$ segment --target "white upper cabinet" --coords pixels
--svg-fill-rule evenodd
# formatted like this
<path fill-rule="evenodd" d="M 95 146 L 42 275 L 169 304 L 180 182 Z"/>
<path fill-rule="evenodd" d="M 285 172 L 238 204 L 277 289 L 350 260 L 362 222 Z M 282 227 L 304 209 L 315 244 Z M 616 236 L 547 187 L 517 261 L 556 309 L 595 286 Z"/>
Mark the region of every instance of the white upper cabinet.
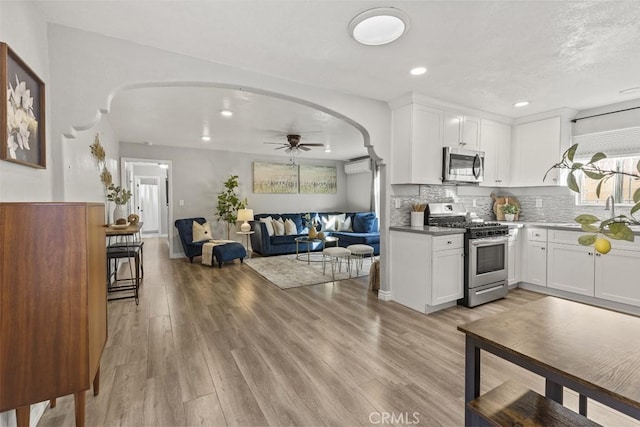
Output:
<path fill-rule="evenodd" d="M 443 146 L 448 146 L 475 150 L 479 149 L 480 143 L 480 119 L 478 118 L 448 111 L 443 111 Z"/>
<path fill-rule="evenodd" d="M 549 186 L 564 185 L 563 180 L 556 168 L 548 173 L 547 179 L 543 181 L 545 173 L 560 160 L 562 153 L 569 147 L 570 135 L 570 118 L 574 115 L 573 110 L 560 110 L 555 115 L 516 124 L 513 128 L 511 187 L 528 186 Z"/>
<path fill-rule="evenodd" d="M 484 180 L 481 186 L 495 187 L 508 186 L 510 182 L 511 148 L 511 126 L 509 125 L 488 120 L 482 119 L 481 124 L 481 137 L 480 150 L 485 153 L 484 170 L 485 168 Z"/>
<path fill-rule="evenodd" d="M 392 184 L 440 184 L 442 173 L 442 110 L 417 104 L 408 104 L 392 110 L 392 136 L 393 140 L 392 159 Z"/>

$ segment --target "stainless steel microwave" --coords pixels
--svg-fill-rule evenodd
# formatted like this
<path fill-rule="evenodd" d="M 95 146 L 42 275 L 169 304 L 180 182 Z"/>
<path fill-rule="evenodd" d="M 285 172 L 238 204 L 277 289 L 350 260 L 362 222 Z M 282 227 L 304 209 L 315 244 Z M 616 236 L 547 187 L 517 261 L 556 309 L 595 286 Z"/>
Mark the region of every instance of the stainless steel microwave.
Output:
<path fill-rule="evenodd" d="M 479 183 L 483 181 L 484 173 L 484 152 L 480 151 L 456 148 L 457 147 L 443 147 L 443 171 L 442 182 L 465 183 Z"/>

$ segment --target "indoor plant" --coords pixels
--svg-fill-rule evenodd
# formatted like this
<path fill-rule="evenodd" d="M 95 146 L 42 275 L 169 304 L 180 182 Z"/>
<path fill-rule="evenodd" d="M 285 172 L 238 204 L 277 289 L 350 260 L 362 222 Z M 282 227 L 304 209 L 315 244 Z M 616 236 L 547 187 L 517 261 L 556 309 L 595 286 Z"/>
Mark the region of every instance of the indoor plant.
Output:
<path fill-rule="evenodd" d="M 508 221 L 512 221 L 515 219 L 515 215 L 519 212 L 519 209 L 517 205 L 508 203 L 500 207 L 502 212 L 505 216 L 505 220 Z"/>
<path fill-rule="evenodd" d="M 236 193 L 236 191 L 239 185 L 237 175 L 231 175 L 224 183 L 224 190 L 218 194 L 216 212 L 219 220 L 227 223 L 227 239 L 230 239 L 230 235 L 231 227 L 237 222 L 237 213 L 238 209 L 244 209 L 247 205 L 247 199 L 241 200 Z"/>
<path fill-rule="evenodd" d="M 116 223 L 118 219 L 124 218 L 126 222 L 128 215 L 126 205 L 131 198 L 132 194 L 129 190 L 120 186 L 115 186 L 114 184 L 110 184 L 107 188 L 107 200 L 115 203 L 115 207 L 113 215 L 113 222 Z"/>

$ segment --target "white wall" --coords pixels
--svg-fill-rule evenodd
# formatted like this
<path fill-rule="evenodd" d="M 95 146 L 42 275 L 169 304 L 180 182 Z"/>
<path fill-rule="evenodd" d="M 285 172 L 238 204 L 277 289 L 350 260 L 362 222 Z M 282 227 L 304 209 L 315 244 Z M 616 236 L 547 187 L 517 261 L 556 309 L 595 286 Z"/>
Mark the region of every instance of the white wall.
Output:
<path fill-rule="evenodd" d="M 100 172 L 91 154 L 90 147 L 94 142 L 97 133 L 99 136 L 101 145 L 104 147 L 106 155 L 106 165 L 112 175 L 114 183 L 119 183 L 120 179 L 118 159 L 119 155 L 119 147 L 118 140 L 105 116 L 98 123 L 89 130 L 78 132 L 76 138 L 62 138 L 62 149 L 64 165 L 63 169 L 64 183 L 64 201 L 98 202 L 105 203 L 105 209 L 113 209 L 106 200 L 105 189 L 100 179 Z M 105 221 L 109 218 L 105 211 Z"/>
<path fill-rule="evenodd" d="M 347 175 L 347 189 L 348 198 L 347 211 L 368 211 L 372 210 L 372 190 L 373 172 L 364 172 L 355 174 Z"/>
<path fill-rule="evenodd" d="M 51 160 L 54 147 L 51 143 L 50 122 L 51 103 L 48 97 L 49 85 L 49 69 L 46 25 L 38 9 L 29 3 L 0 1 L 0 40 L 8 44 L 12 49 L 45 83 L 45 101 L 46 107 L 45 128 L 47 169 L 36 169 L 9 162 L 0 161 L 0 201 L 52 201 L 52 167 Z"/>
<path fill-rule="evenodd" d="M 337 194 L 255 194 L 252 189 L 254 161 L 281 163 L 286 162 L 287 158 L 275 156 L 261 156 L 203 149 L 166 147 L 155 145 L 150 146 L 141 144 L 120 143 L 120 156 L 127 158 L 161 160 L 171 160 L 172 164 L 170 185 L 172 186 L 170 193 L 173 200 L 173 218 L 204 217 L 213 224 L 214 238 L 226 238 L 226 226 L 218 221 L 215 212 L 217 196 L 223 189 L 223 183 L 232 173 L 239 176 L 239 196 L 248 198 L 248 206 L 256 213 L 273 213 L 319 211 L 335 211 L 348 210 L 347 194 L 348 190 L 347 177 L 344 173 L 343 162 L 305 159 L 300 163 L 336 166 L 338 177 Z M 184 256 L 174 225 L 170 223 L 169 230 L 170 236 L 173 240 L 173 256 Z M 184 206 L 179 206 L 179 200 L 184 200 Z M 239 240 L 238 236 L 232 235 L 232 239 Z"/>

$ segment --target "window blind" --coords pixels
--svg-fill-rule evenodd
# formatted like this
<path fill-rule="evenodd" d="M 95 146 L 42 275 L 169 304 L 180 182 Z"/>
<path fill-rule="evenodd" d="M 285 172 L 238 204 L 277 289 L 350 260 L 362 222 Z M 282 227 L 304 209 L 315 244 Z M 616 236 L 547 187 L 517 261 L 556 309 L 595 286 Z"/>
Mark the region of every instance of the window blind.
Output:
<path fill-rule="evenodd" d="M 572 144 L 579 144 L 575 158 L 588 158 L 597 152 L 603 152 L 609 157 L 621 157 L 640 156 L 640 126 L 601 132 L 572 136 Z"/>

